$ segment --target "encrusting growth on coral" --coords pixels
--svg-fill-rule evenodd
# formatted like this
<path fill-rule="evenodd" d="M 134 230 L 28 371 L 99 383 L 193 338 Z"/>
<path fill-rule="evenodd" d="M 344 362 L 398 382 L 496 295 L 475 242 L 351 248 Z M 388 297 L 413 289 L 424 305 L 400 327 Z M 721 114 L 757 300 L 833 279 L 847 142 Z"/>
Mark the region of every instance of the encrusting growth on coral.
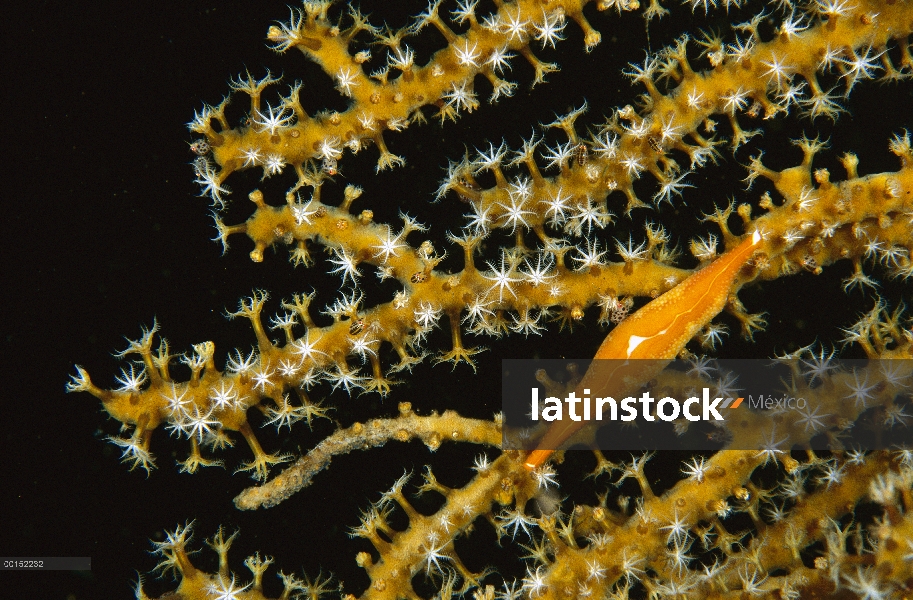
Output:
<path fill-rule="evenodd" d="M 309 114 L 302 108 L 300 81 L 276 100 L 277 77 L 244 75 L 231 81 L 232 95 L 216 106 L 203 105 L 189 124 L 197 183 L 213 203 L 218 242 L 251 239 L 250 259 L 261 263 L 270 247 L 289 246 L 291 263 L 315 271 L 315 248 L 328 252 L 329 275 L 341 279 L 340 297 L 318 314 L 314 292 L 281 300 L 282 313 L 267 319 L 268 292 L 256 290 L 228 316 L 249 320 L 257 345 L 251 352 L 231 351 L 222 370 L 211 340 L 175 355 L 154 324 L 117 355 L 130 360 L 112 390 L 100 388 L 80 366 L 67 391 L 91 393 L 128 434 L 110 438 L 131 470 L 158 467 L 149 441 L 159 427 L 186 439 L 189 455 L 178 464 L 183 472 L 223 463 L 210 455 L 243 436 L 253 458 L 237 468 L 260 482 L 234 499 L 240 510 L 275 506 L 306 486 L 339 455 L 419 439 L 433 452 L 445 442 L 495 447 L 502 443 L 503 416 L 474 420 L 451 410 L 420 416 L 403 400 L 397 415 L 342 426 L 300 457 L 265 451 L 248 418 L 253 409 L 280 435 L 331 416 L 331 403 L 312 399 L 309 389 L 322 382 L 332 388 L 332 401 L 365 392 L 385 396 L 425 358 L 475 370 L 484 348 L 466 342 L 466 335 L 539 334 L 550 319 L 570 328 L 597 310 L 600 325 L 623 323 L 636 300 L 663 296 L 756 233 L 750 253 L 736 266 L 719 302 L 749 340 L 766 327 L 764 314 L 749 312 L 737 295 L 744 287 L 804 272 L 818 274 L 840 260 L 854 265 L 843 289 L 872 291 L 879 287 L 869 265 L 905 286 L 913 279 L 913 151 L 908 130 L 898 130 L 888 144 L 898 170 L 860 176 L 855 154 L 841 155 L 842 174 L 815 165 L 828 143 L 813 134 L 796 134 L 800 163 L 778 168 L 759 151 L 741 159 L 747 193 L 698 217 L 713 232 L 688 242 L 694 268 L 678 255 L 676 232 L 650 219 L 610 239 L 603 231 L 642 214 L 679 210 L 693 173 L 742 147 L 789 115 L 842 123 L 845 99 L 870 80 L 907 86 L 912 72 L 913 5 L 907 0 L 823 0 L 797 5 L 788 0 L 757 9 L 754 17 L 724 33 L 686 34 L 623 71 L 644 92 L 635 104 L 612 108 L 581 103 L 514 147 L 491 142 L 450 162 L 435 196 L 464 202 L 468 224 L 425 225 L 404 211 L 411 198 L 401 198 L 401 223 L 376 222 L 370 204 L 381 201 L 350 182 L 340 193 L 336 178 L 347 156 L 377 146 L 377 172 L 402 166 L 408 158 L 392 154 L 386 140 L 432 115 L 446 129 L 464 113 L 483 110 L 475 86 L 491 88 L 490 102 L 516 103 L 510 63 L 521 58 L 531 64 L 535 86 L 560 67 L 544 61 L 576 22 L 588 53 L 603 39 L 584 14 L 588 0 L 498 0 L 484 10 L 478 0 L 434 1 L 404 29 L 373 26 L 359 8 L 309 0 L 267 31 L 267 43 L 280 54 L 297 49 L 322 68 L 348 102 L 347 110 Z M 743 598 L 856 597 L 868 600 L 906 597 L 913 593 L 913 456 L 909 445 L 867 452 L 844 445 L 843 436 L 860 419 L 882 433 L 904 428 L 911 417 L 913 334 L 903 308 L 878 299 L 871 311 L 844 329 L 846 343 L 858 345 L 872 361 L 866 368 L 839 371 L 834 352 L 812 344 L 780 358 L 793 361 L 790 393 L 822 407 L 831 393 L 847 401 L 826 413 L 810 409 L 792 423 L 749 412 L 720 427 L 723 438 L 741 449 L 692 456 L 671 488 L 655 492 L 645 469 L 651 453 L 616 464 L 599 451 L 593 476 L 637 483 L 637 498 L 599 495 L 596 504 L 562 502 L 558 479 L 562 451 L 529 463 L 525 451 L 480 454 L 470 482 L 448 488 L 427 468 L 419 491 L 443 498 L 433 515 L 419 513 L 407 497 L 408 472 L 364 512 L 351 534 L 369 540 L 375 552 L 355 556 L 371 582 L 359 598 L 420 598 L 413 580 L 431 581 L 439 598 Z M 159 571 L 177 576 L 178 588 L 166 598 L 238 600 L 264 597 L 262 581 L 272 559 L 255 554 L 244 561 L 254 580 L 233 573 L 227 557 L 233 538 L 220 530 L 207 543 L 219 556 L 218 573 L 201 572 L 190 559 L 191 523 L 155 543 Z M 526 561 L 520 577 L 466 567 L 457 543 L 483 521 Z M 224 223 L 232 174 L 253 169 L 266 178 L 295 175 L 283 199 L 250 190 L 253 212 L 244 223 Z M 722 379 L 705 360 L 683 349 L 695 372 L 651 376 L 648 386 L 682 392 Z M 321 576 L 313 580 L 281 573 L 283 599 L 356 593 Z M 727 326 L 710 322 L 715 311 L 685 328 L 706 351 L 717 351 Z M 369 304 L 361 286 L 367 271 L 398 286 L 394 297 Z M 446 43 L 421 65 L 407 39 L 434 30 Z M 742 9 L 742 2 L 691 2 L 694 13 Z M 451 336 L 446 350 L 432 349 L 428 336 L 446 321 Z M 232 123 L 226 107 L 246 95 L 250 108 L 240 123 Z M 640 10 L 639 2 L 598 1 L 599 12 Z M 584 427 L 571 441 L 595 447 L 594 432 Z M 545 387 L 572 390 L 580 378 L 561 383 L 542 377 Z M 669 11 L 653 0 L 643 13 L 648 20 Z M 828 453 L 811 449 L 816 435 L 828 439 Z M 428 230 L 448 228 L 446 249 Z M 406 528 L 391 525 L 392 512 L 406 514 Z M 442 268 L 448 252 L 463 260 L 460 266 Z M 862 503 L 875 508 L 874 519 L 856 515 Z M 735 513 L 746 519 L 749 531 L 732 524 Z"/>

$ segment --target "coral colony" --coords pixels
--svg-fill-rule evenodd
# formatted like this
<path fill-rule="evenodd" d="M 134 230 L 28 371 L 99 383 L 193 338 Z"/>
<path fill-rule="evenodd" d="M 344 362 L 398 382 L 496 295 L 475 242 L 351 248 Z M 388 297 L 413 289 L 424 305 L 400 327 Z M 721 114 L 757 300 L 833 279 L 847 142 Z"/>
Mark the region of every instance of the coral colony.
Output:
<path fill-rule="evenodd" d="M 413 508 L 407 473 L 345 527 L 375 547 L 354 557 L 371 582 L 366 589 L 351 589 L 328 578 L 280 573 L 283 598 L 618 598 L 900 598 L 913 596 L 913 449 L 901 442 L 911 418 L 913 332 L 902 305 L 876 296 L 883 280 L 906 286 L 913 280 L 913 162 L 907 110 L 884 145 L 897 157 L 898 170 L 860 175 L 853 153 L 840 155 L 841 173 L 812 165 L 827 148 L 814 126 L 848 120 L 854 91 L 876 85 L 910 86 L 913 4 L 908 0 L 781 0 L 753 7 L 749 0 L 694 0 L 687 6 L 642 5 L 636 0 L 434 0 L 400 30 L 372 23 L 358 5 L 309 0 L 267 30 L 267 42 L 277 53 L 304 54 L 332 79 L 349 108 L 308 114 L 300 103 L 301 84 L 245 74 L 230 80 L 231 94 L 221 104 L 200 106 L 191 121 L 194 178 L 213 205 L 218 242 L 254 243 L 249 257 L 259 263 L 267 249 L 288 247 L 292 263 L 312 277 L 337 281 L 336 300 L 305 292 L 272 304 L 261 290 L 242 300 L 232 315 L 249 320 L 257 342 L 255 351 L 232 350 L 223 365 L 210 341 L 176 355 L 151 326 L 120 354 L 128 360 L 113 389 L 102 389 L 78 366 L 67 389 L 95 395 L 124 431 L 111 438 L 129 468 L 148 471 L 165 466 L 149 443 L 158 427 L 182 439 L 181 471 L 221 464 L 218 450 L 243 437 L 251 453 L 238 469 L 259 481 L 234 501 L 241 510 L 268 507 L 286 500 L 342 453 L 392 453 L 386 442 L 420 439 L 433 451 L 446 442 L 479 448 L 467 484 L 448 488 L 427 469 L 418 490 L 442 498 L 432 515 Z M 561 449 L 499 450 L 506 420 L 467 418 L 459 407 L 420 415 L 392 387 L 422 361 L 448 363 L 433 372 L 476 368 L 481 339 L 589 326 L 653 328 L 607 343 L 617 355 L 691 360 L 691 371 L 646 377 L 655 397 L 689 398 L 710 387 L 714 398 L 737 386 L 713 369 L 727 327 L 711 320 L 723 309 L 748 340 L 766 327 L 763 314 L 750 314 L 737 296 L 744 286 L 806 272 L 819 273 L 838 263 L 853 266 L 842 287 L 877 297 L 870 311 L 844 326 L 842 342 L 873 359 L 859 368 L 839 367 L 832 345 L 813 344 L 791 352 L 787 394 L 809 400 L 792 423 L 743 405 L 718 438 L 744 449 L 697 453 L 674 464 L 679 480 L 658 493 L 644 470 L 665 456 L 636 451 L 616 461 L 595 448 L 591 427 L 555 436 L 592 447 L 597 468 L 579 483 L 591 488 L 590 503 L 562 500 Z M 377 222 L 370 206 L 379 201 L 340 175 L 355 152 L 375 153 L 377 171 L 400 169 L 411 157 L 393 154 L 386 143 L 418 126 L 451 128 L 465 113 L 510 107 L 522 85 L 546 86 L 563 56 L 593 51 L 611 31 L 618 12 L 638 11 L 655 24 L 669 10 L 695 19 L 746 10 L 755 15 L 722 31 L 698 26 L 646 55 L 635 49 L 603 68 L 623 72 L 635 86 L 622 106 L 561 106 L 553 123 L 527 124 L 519 144 L 493 140 L 450 159 L 437 190 L 397 194 L 402 221 Z M 228 557 L 232 537 L 219 530 L 207 542 L 220 558 L 217 572 L 201 571 L 189 523 L 154 544 L 160 572 L 175 574 L 176 588 L 167 598 L 238 600 L 261 598 L 270 560 L 255 553 L 244 562 L 250 573 L 231 570 Z M 400 414 L 350 424 L 296 457 L 265 451 L 247 416 L 288 437 L 361 393 L 391 396 Z M 701 168 L 727 159 L 743 166 L 743 195 L 704 214 L 683 210 L 705 233 L 687 239 L 655 217 L 676 209 Z M 481 528 L 517 558 L 518 573 L 468 569 L 457 542 Z M 412 213 L 434 195 L 440 202 L 463 202 L 466 221 L 436 225 L 438 239 Z M 884 448 L 859 448 L 843 442 L 860 420 L 900 441 Z M 788 118 L 802 123 L 791 148 L 769 148 L 755 136 Z M 237 187 L 238 173 L 246 170 L 290 184 L 284 197 Z M 367 302 L 362 282 L 375 276 L 399 290 L 383 301 Z M 545 396 L 569 397 L 581 377 L 561 383 L 541 373 Z M 226 223 L 225 204 L 240 204 L 246 193 L 254 211 L 243 223 Z M 415 43 L 426 37 L 443 38 L 442 47 L 419 65 Z M 770 155 L 801 151 L 801 163 L 778 170 Z M 448 348 L 431 347 L 431 332 L 439 327 L 451 333 Z M 461 268 L 440 268 L 447 252 L 463 259 Z M 308 392 L 317 384 L 333 391 L 318 403 Z M 637 485 L 633 498 L 611 492 L 622 483 Z M 560 43 L 581 29 L 584 48 Z M 810 401 L 826 394 L 843 400 L 833 407 Z M 228 110 L 228 102 L 250 108 L 241 120 Z M 827 441 L 827 450 L 811 449 L 812 437 Z M 687 432 L 690 421 L 678 418 L 676 432 Z M 735 155 L 752 141 L 760 150 Z M 140 580 L 135 597 L 148 598 Z"/>

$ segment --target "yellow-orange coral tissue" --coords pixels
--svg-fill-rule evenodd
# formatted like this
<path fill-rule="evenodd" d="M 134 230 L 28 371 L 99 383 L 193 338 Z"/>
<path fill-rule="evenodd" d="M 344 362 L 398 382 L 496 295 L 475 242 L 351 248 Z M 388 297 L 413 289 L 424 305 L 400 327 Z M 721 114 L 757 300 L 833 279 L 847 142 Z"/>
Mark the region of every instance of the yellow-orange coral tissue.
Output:
<path fill-rule="evenodd" d="M 178 449 L 177 468 L 191 474 L 216 465 L 257 480 L 233 501 L 239 511 L 319 501 L 317 476 L 350 453 L 397 465 L 397 446 L 419 440 L 434 467 L 412 476 L 413 463 L 360 514 L 339 517 L 363 579 L 343 582 L 327 572 L 264 578 L 274 559 L 255 552 L 239 568 L 228 552 L 236 535 L 219 529 L 207 542 L 219 558 L 215 570 L 194 555 L 192 519 L 153 544 L 158 570 L 177 579 L 165 598 L 240 600 L 256 598 L 577 598 L 909 598 L 913 591 L 913 333 L 903 299 L 910 301 L 913 278 L 913 54 L 913 3 L 909 0 L 694 0 L 680 4 L 626 0 L 435 0 L 404 15 L 386 6 L 383 21 L 373 20 L 370 4 L 308 0 L 285 15 L 265 14 L 266 44 L 279 54 L 283 78 L 257 66 L 229 80 L 230 93 L 218 104 L 200 104 L 189 123 L 193 178 L 212 206 L 217 235 L 230 263 L 242 247 L 257 264 L 287 248 L 299 292 L 279 299 L 257 288 L 227 313 L 250 323 L 255 348 L 228 351 L 209 340 L 175 352 L 152 323 L 117 355 L 127 361 L 110 390 L 77 366 L 67 390 L 93 394 L 122 431 L 108 435 L 128 468 L 151 477 L 168 462 L 167 443 Z M 578 450 L 500 451 L 504 417 L 473 411 L 474 396 L 428 411 L 408 390 L 418 371 L 442 388 L 461 388 L 458 378 L 497 371 L 502 358 L 553 358 L 553 342 L 508 351 L 504 338 L 577 339 L 574 359 L 599 358 L 598 341 L 610 332 L 611 358 L 688 359 L 695 367 L 674 380 L 653 372 L 637 386 L 682 390 L 724 384 L 712 365 L 733 344 L 745 356 L 789 362 L 794 372 L 781 383 L 792 396 L 831 393 L 847 405 L 827 414 L 809 408 L 788 436 L 775 415 L 768 429 L 742 424 L 758 449 L 681 453 L 603 453 L 590 437 L 575 438 Z M 864 313 L 827 331 L 761 342 L 776 322 L 777 284 L 823 280 L 838 272 L 826 295 L 864 298 Z M 853 147 L 831 148 L 862 114 L 856 97 L 898 92 L 902 109 L 884 111 L 891 127 L 872 152 L 893 165 L 862 174 Z M 438 184 L 379 191 L 372 184 L 434 152 L 435 142 L 415 143 L 418 128 L 463 140 L 457 153 L 436 157 Z M 529 105 L 548 102 L 553 79 L 576 94 L 574 106 L 557 105 L 543 122 Z M 450 462 L 460 475 L 441 476 L 432 454 L 446 444 L 471 449 Z M 846 441 L 852 428 L 898 442 L 882 449 L 860 449 Z M 563 379 L 544 373 L 539 382 L 550 390 L 574 390 L 582 379 L 573 368 Z M 505 128 L 491 138 L 462 123 L 488 113 Z M 563 67 L 595 57 L 586 77 L 562 81 Z M 632 85 L 597 93 L 602 73 L 624 76 Z M 244 438 L 247 460 L 227 465 L 223 450 Z M 646 50 L 619 42 L 631 27 L 648 32 Z M 315 111 L 308 77 L 332 81 Z M 867 367 L 840 367 L 840 354 L 868 359 Z M 500 556 L 489 565 L 477 560 L 486 544 Z M 499 382 L 492 377 L 481 395 L 499 396 Z M 464 219 L 439 218 L 456 205 Z M 180 441 L 152 441 L 161 429 Z M 828 451 L 811 449 L 815 437 L 826 440 Z M 564 441 L 577 430 L 544 434 Z M 222 90 L 200 90 L 201 97 L 218 98 Z M 141 577 L 135 597 L 149 598 Z"/>

